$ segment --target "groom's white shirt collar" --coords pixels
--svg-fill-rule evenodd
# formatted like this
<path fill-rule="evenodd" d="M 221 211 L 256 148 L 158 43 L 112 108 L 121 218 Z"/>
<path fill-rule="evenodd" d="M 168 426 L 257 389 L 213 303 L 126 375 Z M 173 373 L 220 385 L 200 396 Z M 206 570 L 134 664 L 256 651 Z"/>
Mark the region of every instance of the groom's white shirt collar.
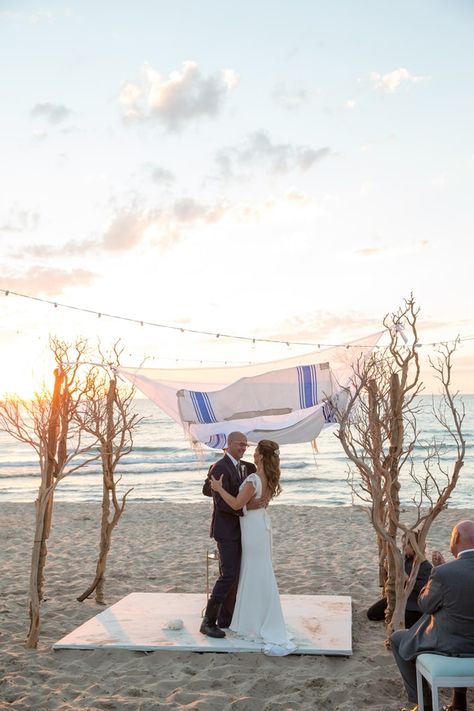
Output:
<path fill-rule="evenodd" d="M 228 456 L 237 468 L 239 461 L 234 458 L 229 452 L 226 452 L 226 456 Z"/>

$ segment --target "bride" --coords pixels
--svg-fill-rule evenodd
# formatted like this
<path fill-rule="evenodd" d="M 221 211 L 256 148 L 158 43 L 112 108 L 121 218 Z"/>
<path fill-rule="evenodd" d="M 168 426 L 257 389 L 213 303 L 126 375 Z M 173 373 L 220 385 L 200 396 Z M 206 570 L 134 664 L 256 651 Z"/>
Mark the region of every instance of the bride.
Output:
<path fill-rule="evenodd" d="M 242 555 L 236 603 L 231 623 L 229 629 L 241 638 L 264 643 L 266 652 L 272 654 L 288 654 L 296 648 L 290 641 L 283 616 L 277 585 L 272 565 L 271 552 L 271 529 L 269 515 L 265 507 L 248 510 L 244 508 L 249 501 L 264 498 L 268 500 L 280 494 L 280 465 L 278 444 L 270 440 L 261 440 L 256 447 L 254 458 L 257 472 L 249 475 L 241 485 L 238 496 L 232 496 L 222 487 L 222 476 L 218 479 L 210 478 L 211 486 L 233 510 L 244 509 L 244 515 L 240 519 L 242 547 Z"/>

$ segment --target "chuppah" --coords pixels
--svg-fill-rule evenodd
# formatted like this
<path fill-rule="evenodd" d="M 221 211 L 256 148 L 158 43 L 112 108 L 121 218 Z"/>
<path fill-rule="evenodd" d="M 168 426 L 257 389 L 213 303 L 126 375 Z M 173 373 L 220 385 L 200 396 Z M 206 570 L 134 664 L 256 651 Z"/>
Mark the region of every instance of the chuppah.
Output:
<path fill-rule="evenodd" d="M 377 333 L 355 342 L 283 360 L 230 368 L 174 369 L 120 368 L 119 373 L 130 381 L 171 417 L 182 424 L 184 431 L 194 445 L 199 443 L 214 449 L 224 449 L 230 432 L 241 431 L 253 442 L 270 437 L 279 444 L 314 441 L 324 427 L 335 422 L 335 413 L 349 394 L 354 366 L 369 357 L 382 334 Z M 199 651 L 266 651 L 260 642 L 232 637 L 217 639 L 199 634 L 200 621 L 206 602 L 206 594 L 158 593 L 133 592 L 53 645 L 55 649 L 72 648 L 81 649 L 118 647 L 146 651 L 161 649 Z M 281 603 L 286 623 L 291 634 L 294 654 L 325 654 L 348 655 L 352 653 L 351 630 L 351 598 L 347 596 L 281 595 Z"/>

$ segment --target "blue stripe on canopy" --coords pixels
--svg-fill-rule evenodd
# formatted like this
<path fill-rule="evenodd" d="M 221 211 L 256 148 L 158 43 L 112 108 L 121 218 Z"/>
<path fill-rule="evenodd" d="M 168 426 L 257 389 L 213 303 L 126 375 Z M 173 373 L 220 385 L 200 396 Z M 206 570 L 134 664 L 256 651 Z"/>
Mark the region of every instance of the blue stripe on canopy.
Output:
<path fill-rule="evenodd" d="M 211 435 L 209 440 L 203 444 L 215 449 L 222 449 L 226 446 L 226 442 L 227 438 L 225 434 L 219 434 L 215 435 Z"/>
<path fill-rule="evenodd" d="M 317 389 L 317 374 L 315 365 L 309 365 L 305 366 L 297 366 L 299 389 L 300 405 L 302 409 L 312 407 L 318 404 Z"/>
<path fill-rule="evenodd" d="M 189 390 L 195 412 L 200 423 L 205 424 L 217 422 L 217 420 L 214 413 L 207 393 L 195 391 L 190 391 Z"/>

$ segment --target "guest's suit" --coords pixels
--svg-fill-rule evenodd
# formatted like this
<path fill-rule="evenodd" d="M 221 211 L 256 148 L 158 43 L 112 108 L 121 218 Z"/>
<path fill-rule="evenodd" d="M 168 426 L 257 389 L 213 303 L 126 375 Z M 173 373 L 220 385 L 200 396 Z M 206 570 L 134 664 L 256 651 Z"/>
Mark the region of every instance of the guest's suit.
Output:
<path fill-rule="evenodd" d="M 238 495 L 241 482 L 251 473 L 256 471 L 255 465 L 241 460 L 241 474 L 237 469 L 229 456 L 225 455 L 210 470 L 202 491 L 206 495 L 213 495 L 213 511 L 211 523 L 210 534 L 216 541 L 219 552 L 220 574 L 209 598 L 222 605 L 218 620 L 219 627 L 228 627 L 232 618 L 239 576 L 241 556 L 240 516 L 244 514 L 241 510 L 236 511 L 229 506 L 217 492 L 211 492 L 209 481 L 210 474 L 218 480 L 223 474 L 222 482 L 225 490 L 234 496 Z"/>
<path fill-rule="evenodd" d="M 460 554 L 457 559 L 433 568 L 428 582 L 418 597 L 418 605 L 424 614 L 421 619 L 409 629 L 395 632 L 391 638 L 392 651 L 403 678 L 410 702 L 416 703 L 416 656 L 424 652 L 453 656 L 474 656 L 474 551 L 467 551 Z"/>

